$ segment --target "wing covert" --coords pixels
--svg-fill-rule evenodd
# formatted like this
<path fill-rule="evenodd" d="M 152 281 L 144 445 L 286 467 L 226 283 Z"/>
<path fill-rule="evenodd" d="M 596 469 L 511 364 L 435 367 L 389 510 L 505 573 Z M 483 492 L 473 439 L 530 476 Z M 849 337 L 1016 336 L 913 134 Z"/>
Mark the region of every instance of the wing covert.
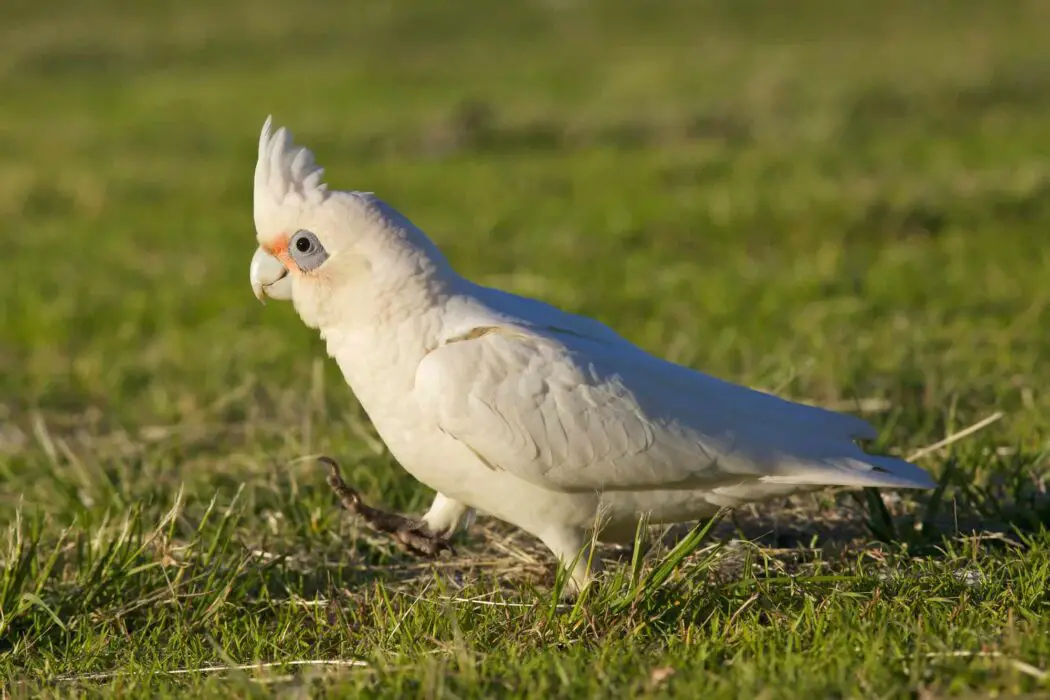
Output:
<path fill-rule="evenodd" d="M 872 434 L 871 426 L 857 418 L 787 401 L 663 361 L 619 339 L 591 336 L 553 328 L 494 325 L 475 328 L 441 345 L 426 356 L 417 369 L 414 393 L 426 415 L 433 416 L 442 430 L 470 448 L 487 465 L 549 489 L 562 491 L 684 489 L 707 489 L 761 481 L 821 485 L 906 486 L 915 483 L 917 468 L 894 458 L 866 455 L 852 440 Z"/>

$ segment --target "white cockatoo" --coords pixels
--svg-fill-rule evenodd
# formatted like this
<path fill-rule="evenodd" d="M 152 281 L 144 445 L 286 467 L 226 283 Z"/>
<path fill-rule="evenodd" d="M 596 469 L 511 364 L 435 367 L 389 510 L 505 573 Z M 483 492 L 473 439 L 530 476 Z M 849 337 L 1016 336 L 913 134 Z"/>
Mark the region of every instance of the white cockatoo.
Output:
<path fill-rule="evenodd" d="M 249 270 L 255 296 L 291 300 L 303 323 L 317 331 L 393 457 L 413 476 L 438 493 L 422 521 L 406 521 L 417 536 L 443 541 L 480 510 L 537 536 L 569 570 L 571 584 L 577 591 L 590 580 L 589 542 L 631 542 L 643 515 L 652 523 L 673 523 L 709 517 L 719 509 L 827 486 L 929 488 L 935 485 L 926 471 L 898 458 L 866 454 L 854 440 L 875 438 L 878 432 L 859 418 L 793 402 L 721 380 L 659 358 L 636 347 L 599 322 L 559 310 L 548 304 L 475 284 L 457 274 L 433 242 L 407 218 L 371 193 L 328 190 L 311 151 L 294 144 L 286 128 L 273 129 L 269 118 L 262 128 L 254 180 L 254 215 L 258 245 Z"/>

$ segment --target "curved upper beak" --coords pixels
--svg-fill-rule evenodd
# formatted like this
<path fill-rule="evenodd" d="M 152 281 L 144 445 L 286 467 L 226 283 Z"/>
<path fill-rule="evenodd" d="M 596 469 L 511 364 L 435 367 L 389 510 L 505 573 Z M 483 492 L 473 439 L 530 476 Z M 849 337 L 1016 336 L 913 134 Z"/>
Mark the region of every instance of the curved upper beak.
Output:
<path fill-rule="evenodd" d="M 265 296 L 280 300 L 287 300 L 291 298 L 292 292 L 291 279 L 288 275 L 288 271 L 280 261 L 260 247 L 253 256 L 250 266 L 250 281 L 254 294 L 261 302 L 265 303 Z"/>

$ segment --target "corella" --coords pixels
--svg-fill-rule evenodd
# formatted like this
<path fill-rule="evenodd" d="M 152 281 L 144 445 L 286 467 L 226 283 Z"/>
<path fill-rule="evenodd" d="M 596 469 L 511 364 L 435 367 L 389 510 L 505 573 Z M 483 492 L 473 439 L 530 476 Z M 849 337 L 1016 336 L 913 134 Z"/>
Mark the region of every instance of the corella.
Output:
<path fill-rule="evenodd" d="M 254 183 L 254 215 L 258 245 L 249 270 L 256 296 L 290 300 L 302 321 L 317 331 L 393 457 L 413 476 L 438 493 L 432 505 L 419 521 L 367 508 L 341 480 L 333 462 L 329 481 L 345 504 L 413 550 L 433 555 L 478 510 L 517 526 L 540 539 L 567 568 L 575 591 L 588 584 L 593 571 L 588 550 L 590 541 L 630 542 L 642 517 L 655 524 L 707 518 L 719 509 L 827 486 L 929 488 L 934 485 L 926 471 L 898 458 L 866 454 L 854 441 L 877 437 L 877 432 L 860 418 L 788 401 L 665 361 L 636 347 L 599 322 L 533 300 L 476 284 L 458 275 L 435 244 L 406 217 L 371 193 L 328 190 L 312 153 L 267 119 L 261 133 Z"/>

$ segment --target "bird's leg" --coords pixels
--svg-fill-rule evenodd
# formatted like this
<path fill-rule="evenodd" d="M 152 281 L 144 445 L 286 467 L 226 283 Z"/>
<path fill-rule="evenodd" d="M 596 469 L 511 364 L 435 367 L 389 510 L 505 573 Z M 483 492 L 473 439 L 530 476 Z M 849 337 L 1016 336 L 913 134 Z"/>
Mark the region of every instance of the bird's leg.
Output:
<path fill-rule="evenodd" d="M 331 458 L 323 456 L 318 460 L 329 468 L 329 472 L 326 481 L 343 506 L 352 513 L 361 517 L 376 531 L 392 535 L 396 542 L 405 550 L 415 554 L 434 558 L 445 549 L 454 554 L 454 549 L 445 538 L 433 532 L 424 521 L 414 519 L 380 510 L 366 505 L 355 490 L 346 485 L 340 475 L 338 464 Z"/>
<path fill-rule="evenodd" d="M 592 554 L 590 539 L 586 531 L 579 528 L 555 528 L 542 533 L 541 539 L 557 558 L 560 565 L 568 569 L 570 578 L 562 592 L 563 597 L 573 599 L 591 583 L 593 575 L 601 571 L 602 565 Z"/>
<path fill-rule="evenodd" d="M 432 504 L 422 519 L 430 530 L 446 539 L 450 539 L 461 528 L 468 528 L 474 521 L 476 514 L 473 509 L 462 503 L 448 497 L 441 493 L 437 493 Z"/>

